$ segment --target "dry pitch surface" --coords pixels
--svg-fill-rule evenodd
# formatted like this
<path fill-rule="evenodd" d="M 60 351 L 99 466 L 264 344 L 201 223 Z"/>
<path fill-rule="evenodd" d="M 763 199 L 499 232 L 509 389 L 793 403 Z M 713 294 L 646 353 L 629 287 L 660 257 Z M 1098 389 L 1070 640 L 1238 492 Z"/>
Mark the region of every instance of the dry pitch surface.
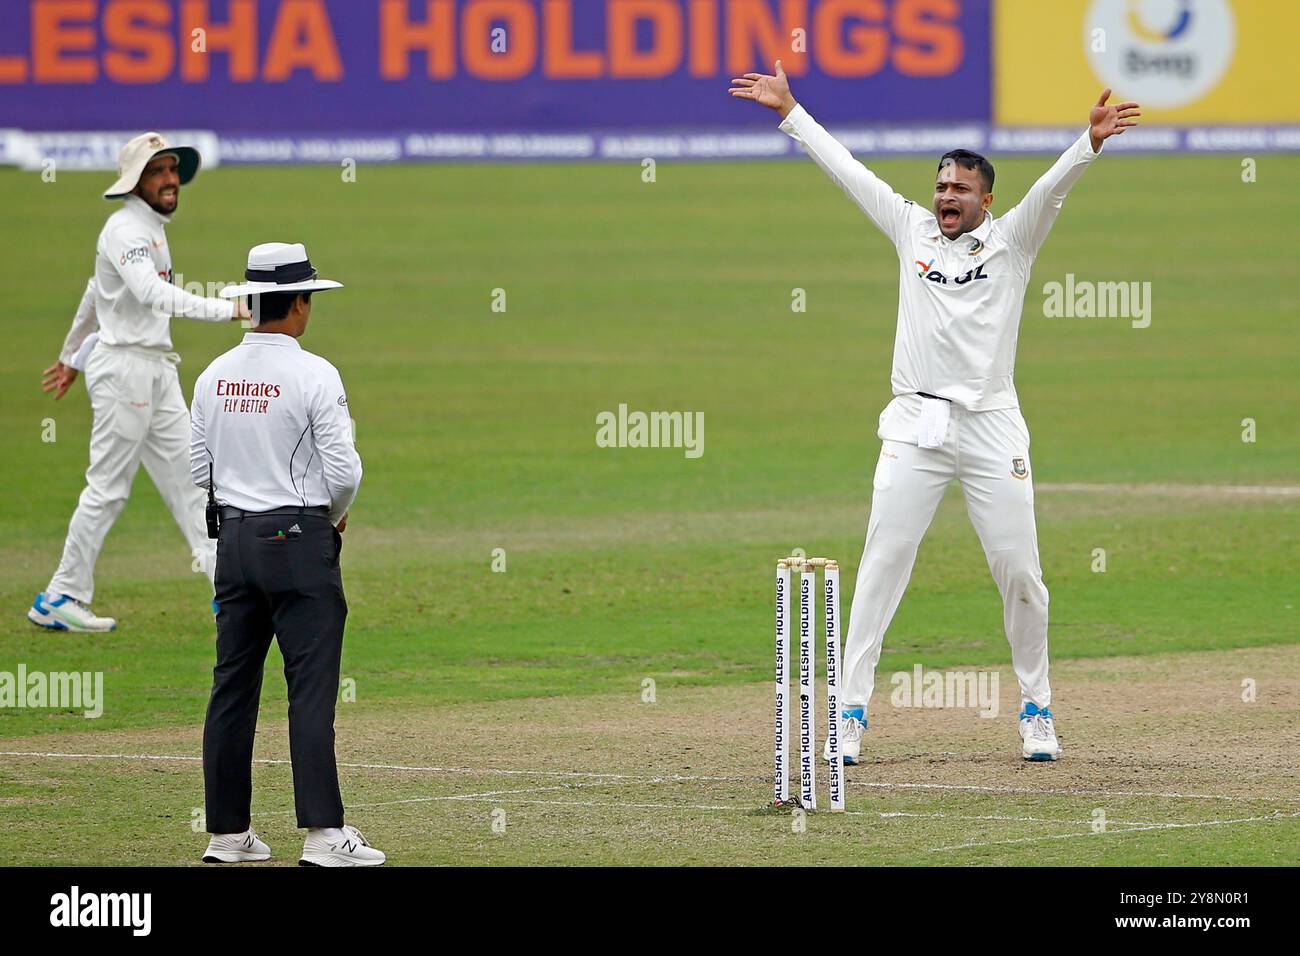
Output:
<path fill-rule="evenodd" d="M 882 673 L 861 765 L 848 769 L 847 813 L 770 811 L 770 685 L 672 689 L 646 704 L 638 691 L 622 695 L 369 713 L 363 702 L 340 706 L 338 742 L 348 816 L 397 864 L 1146 864 L 1296 864 L 1300 859 L 1300 791 L 1296 786 L 1294 732 L 1300 712 L 1300 648 L 1273 647 L 1174 655 L 1065 661 L 1055 666 L 1056 710 L 1065 757 L 1055 764 L 1026 764 L 1018 754 L 1015 680 L 1008 667 L 1000 671 L 1000 714 L 988 720 L 971 711 L 890 707 L 888 675 Z M 206 841 L 191 828 L 201 805 L 200 727 L 164 732 L 113 732 L 7 741 L 0 763 L 0 857 L 10 864 L 186 864 L 195 862 Z M 295 862 L 300 838 L 294 824 L 284 723 L 265 722 L 258 734 L 253 822 L 282 864 Z M 1241 699 L 1247 678 L 1257 682 L 1254 702 Z M 825 768 L 818 789 L 825 805 Z"/>

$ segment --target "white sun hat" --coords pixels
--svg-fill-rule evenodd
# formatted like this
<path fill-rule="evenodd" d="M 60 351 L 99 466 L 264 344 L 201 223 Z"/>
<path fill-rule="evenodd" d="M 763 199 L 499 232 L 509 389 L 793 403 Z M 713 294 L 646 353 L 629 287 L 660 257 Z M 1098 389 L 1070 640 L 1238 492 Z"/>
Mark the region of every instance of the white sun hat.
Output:
<path fill-rule="evenodd" d="M 309 260 L 304 244 L 272 242 L 256 245 L 249 251 L 245 275 L 246 283 L 242 285 L 227 286 L 220 291 L 220 296 L 226 298 L 277 292 L 288 293 L 329 290 L 343 287 L 338 281 L 317 278 L 317 273 Z"/>
<path fill-rule="evenodd" d="M 135 188 L 144 169 L 152 159 L 161 154 L 171 154 L 177 156 L 179 179 L 182 185 L 189 183 L 198 173 L 201 163 L 200 153 L 192 146 L 171 146 L 158 132 L 147 132 L 130 139 L 120 150 L 118 164 L 119 179 L 103 193 L 105 199 L 118 199 L 130 194 Z"/>

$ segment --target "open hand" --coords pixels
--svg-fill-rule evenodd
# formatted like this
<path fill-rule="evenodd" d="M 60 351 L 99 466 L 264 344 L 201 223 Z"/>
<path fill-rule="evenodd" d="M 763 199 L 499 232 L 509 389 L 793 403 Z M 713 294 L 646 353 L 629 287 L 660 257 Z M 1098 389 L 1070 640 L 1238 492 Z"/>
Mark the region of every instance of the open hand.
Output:
<path fill-rule="evenodd" d="M 751 99 L 762 105 L 778 111 L 783 119 L 797 104 L 791 93 L 787 77 L 779 58 L 775 63 L 775 75 L 752 73 L 731 80 L 730 94 L 735 97 Z"/>
<path fill-rule="evenodd" d="M 78 370 L 59 361 L 43 371 L 42 391 L 47 393 L 53 391 L 55 401 L 63 397 L 74 382 L 78 374 Z"/>
<path fill-rule="evenodd" d="M 1107 106 L 1106 102 L 1113 93 L 1109 87 L 1102 91 L 1097 102 L 1090 110 L 1090 135 L 1094 152 L 1099 150 L 1103 141 L 1113 135 L 1120 135 L 1129 127 L 1138 126 L 1137 118 L 1141 115 L 1139 105 L 1135 102 L 1128 102 Z"/>

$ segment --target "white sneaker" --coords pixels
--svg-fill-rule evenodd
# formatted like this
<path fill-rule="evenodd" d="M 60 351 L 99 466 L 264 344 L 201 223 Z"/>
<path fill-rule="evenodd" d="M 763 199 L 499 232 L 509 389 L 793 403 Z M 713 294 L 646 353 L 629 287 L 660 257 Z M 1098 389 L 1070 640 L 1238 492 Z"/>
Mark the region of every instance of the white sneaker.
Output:
<path fill-rule="evenodd" d="M 206 863 L 229 863 L 266 861 L 270 856 L 270 847 L 259 839 L 253 830 L 250 829 L 242 833 L 230 834 L 213 834 L 207 849 L 202 858 Z"/>
<path fill-rule="evenodd" d="M 87 605 L 65 594 L 56 598 L 42 591 L 36 597 L 27 613 L 28 619 L 39 626 L 52 630 L 64 630 L 74 632 L 107 632 L 116 629 L 115 619 L 95 615 Z"/>
<path fill-rule="evenodd" d="M 867 725 L 862 708 L 855 708 L 841 713 L 838 741 L 843 764 L 848 765 L 856 764 L 859 758 L 862 738 Z M 829 737 L 823 746 L 823 758 L 828 763 L 831 758 Z"/>
<path fill-rule="evenodd" d="M 355 826 L 346 825 L 341 828 L 317 828 L 308 831 L 299 865 L 336 867 L 351 866 L 381 866 L 387 858 L 384 853 L 370 846 L 359 830 Z"/>
<path fill-rule="evenodd" d="M 1053 716 L 1049 708 L 1039 708 L 1031 702 L 1026 702 L 1020 716 L 1020 734 L 1022 738 L 1022 752 L 1024 759 L 1034 761 L 1050 761 L 1058 759 L 1062 752 L 1055 733 Z"/>

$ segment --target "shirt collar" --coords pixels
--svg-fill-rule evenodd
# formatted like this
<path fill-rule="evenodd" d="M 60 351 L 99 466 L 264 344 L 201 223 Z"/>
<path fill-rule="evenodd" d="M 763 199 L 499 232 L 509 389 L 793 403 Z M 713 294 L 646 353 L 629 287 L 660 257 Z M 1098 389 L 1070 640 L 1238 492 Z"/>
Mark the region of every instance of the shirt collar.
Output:
<path fill-rule="evenodd" d="M 947 240 L 951 242 L 960 242 L 968 237 L 976 239 L 982 244 L 986 243 L 994 221 L 993 215 L 986 210 L 984 219 L 978 227 L 965 233 L 953 240 Z M 938 229 L 930 238 L 937 239 L 946 239 Z"/>
<path fill-rule="evenodd" d="M 300 350 L 301 346 L 295 337 L 282 333 L 274 333 L 254 332 L 250 331 L 245 334 L 240 344 L 266 345 L 284 347 Z"/>
<path fill-rule="evenodd" d="M 124 199 L 124 205 L 130 208 L 137 214 L 161 226 L 170 223 L 171 217 L 160 214 L 141 198 L 133 194 L 129 194 Z"/>

